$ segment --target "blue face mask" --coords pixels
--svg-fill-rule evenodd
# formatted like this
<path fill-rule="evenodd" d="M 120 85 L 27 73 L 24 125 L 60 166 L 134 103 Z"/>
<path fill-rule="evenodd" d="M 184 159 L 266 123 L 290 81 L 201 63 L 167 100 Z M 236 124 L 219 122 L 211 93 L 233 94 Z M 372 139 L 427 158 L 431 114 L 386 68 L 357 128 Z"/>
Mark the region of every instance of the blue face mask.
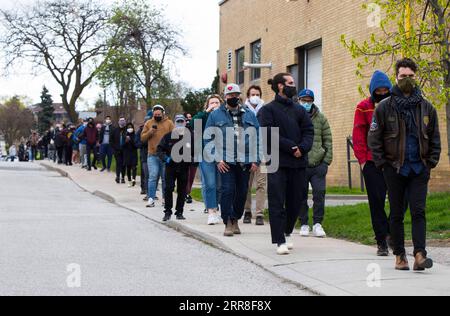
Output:
<path fill-rule="evenodd" d="M 310 112 L 312 108 L 313 104 L 313 102 L 301 102 L 301 104 L 305 109 L 308 112 Z"/>

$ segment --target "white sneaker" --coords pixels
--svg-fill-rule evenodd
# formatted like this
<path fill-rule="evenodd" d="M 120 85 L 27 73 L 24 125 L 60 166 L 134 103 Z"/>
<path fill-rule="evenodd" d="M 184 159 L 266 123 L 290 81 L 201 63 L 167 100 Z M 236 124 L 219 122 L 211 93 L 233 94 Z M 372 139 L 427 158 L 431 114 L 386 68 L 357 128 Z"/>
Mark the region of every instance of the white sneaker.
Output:
<path fill-rule="evenodd" d="M 214 214 L 209 214 L 208 219 L 208 225 L 212 226 L 218 224 L 217 221 L 217 216 Z"/>
<path fill-rule="evenodd" d="M 309 237 L 310 235 L 310 227 L 306 225 L 302 226 L 301 227 L 300 232 L 300 236 L 305 237 Z"/>
<path fill-rule="evenodd" d="M 315 224 L 313 228 L 313 236 L 319 238 L 325 238 L 327 236 L 321 224 Z"/>
<path fill-rule="evenodd" d="M 277 250 L 277 254 L 280 255 L 289 255 L 290 253 L 288 246 L 285 244 L 281 245 L 280 245 Z"/>
<path fill-rule="evenodd" d="M 133 182 L 129 182 L 128 187 L 128 188 L 132 188 L 133 186 Z"/>
<path fill-rule="evenodd" d="M 155 203 L 154 199 L 150 198 L 149 199 L 146 207 L 149 208 L 153 208 L 155 207 Z"/>
<path fill-rule="evenodd" d="M 293 250 L 294 248 L 294 243 L 292 237 L 288 236 L 290 237 L 286 237 L 286 245 L 289 250 Z"/>

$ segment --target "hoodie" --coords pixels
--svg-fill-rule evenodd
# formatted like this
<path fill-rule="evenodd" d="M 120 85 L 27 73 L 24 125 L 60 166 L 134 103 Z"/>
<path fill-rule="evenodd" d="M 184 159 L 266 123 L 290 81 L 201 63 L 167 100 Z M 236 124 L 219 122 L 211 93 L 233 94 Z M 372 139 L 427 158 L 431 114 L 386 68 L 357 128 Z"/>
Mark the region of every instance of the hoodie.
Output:
<path fill-rule="evenodd" d="M 372 96 L 359 103 L 356 109 L 355 114 L 353 134 L 353 142 L 355 155 L 361 165 L 366 163 L 368 161 L 373 161 L 372 154 L 368 146 L 368 136 L 375 109 L 375 104 L 372 97 L 378 88 L 385 88 L 392 89 L 392 84 L 388 76 L 384 73 L 377 70 L 373 76 L 369 88 L 371 95 Z"/>

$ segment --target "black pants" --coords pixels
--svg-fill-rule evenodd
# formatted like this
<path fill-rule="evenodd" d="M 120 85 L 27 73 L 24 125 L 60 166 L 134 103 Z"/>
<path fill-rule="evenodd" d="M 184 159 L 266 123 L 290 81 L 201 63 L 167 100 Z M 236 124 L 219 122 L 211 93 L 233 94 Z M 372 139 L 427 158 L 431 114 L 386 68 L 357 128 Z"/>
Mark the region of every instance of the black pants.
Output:
<path fill-rule="evenodd" d="M 64 155 L 64 149 L 66 148 L 62 147 L 57 147 L 56 150 L 57 150 L 58 164 L 62 164 L 63 162 L 63 158 L 65 158 Z"/>
<path fill-rule="evenodd" d="M 391 209 L 391 236 L 394 247 L 394 255 L 402 255 L 406 253 L 404 243 L 405 236 L 404 229 L 405 203 L 409 203 L 412 220 L 412 232 L 414 248 L 414 256 L 419 252 L 426 256 L 426 218 L 425 213 L 428 190 L 428 185 L 430 178 L 430 172 L 426 167 L 421 174 L 417 175 L 413 173 L 406 177 L 400 175 L 392 166 L 386 166 L 384 170 L 384 175 L 389 193 L 389 198 Z"/>
<path fill-rule="evenodd" d="M 324 218 L 325 212 L 326 181 L 326 177 L 328 172 L 328 164 L 323 163 L 315 168 L 306 168 L 306 188 L 308 191 L 310 182 L 312 187 L 313 203 L 313 224 L 322 224 Z M 300 217 L 301 225 L 309 225 L 309 215 L 308 194 L 302 202 L 300 212 Z"/>
<path fill-rule="evenodd" d="M 72 165 L 72 158 L 73 150 L 72 146 L 66 146 L 65 151 L 65 161 L 66 165 Z"/>
<path fill-rule="evenodd" d="M 141 191 L 147 194 L 148 190 L 148 186 L 149 176 L 148 166 L 147 159 L 146 160 L 147 155 L 145 155 L 145 161 L 143 160 L 141 160 Z"/>
<path fill-rule="evenodd" d="M 125 169 L 123 153 L 122 151 L 118 151 L 120 152 L 115 152 L 114 155 L 116 162 L 116 178 L 119 179 L 125 179 Z"/>
<path fill-rule="evenodd" d="M 165 213 L 171 215 L 172 215 L 173 201 L 173 193 L 175 189 L 175 183 L 177 187 L 177 194 L 176 215 L 183 215 L 185 202 L 187 181 L 188 181 L 188 167 L 179 167 L 170 165 L 166 167 L 165 175 L 166 183 L 164 195 L 165 201 Z"/>
<path fill-rule="evenodd" d="M 385 208 L 386 204 L 387 188 L 383 173 L 380 169 L 375 166 L 374 162 L 368 161 L 363 169 L 363 173 L 368 196 L 371 215 L 373 229 L 375 234 L 375 238 L 378 244 L 385 242 L 389 234 L 390 236 L 390 228 L 389 219 Z"/>
<path fill-rule="evenodd" d="M 96 156 L 96 144 L 88 144 L 86 145 L 87 155 L 87 165 L 88 169 L 91 169 L 92 166 L 96 166 L 97 159 Z M 91 161 L 91 157 L 92 153 L 94 156 L 93 161 Z"/>
<path fill-rule="evenodd" d="M 128 180 L 130 183 L 132 180 L 136 180 L 137 172 L 137 166 L 135 165 L 128 165 L 125 167 Z"/>
<path fill-rule="evenodd" d="M 273 244 L 282 244 L 286 243 L 286 236 L 291 235 L 295 227 L 296 222 L 299 216 L 300 208 L 302 201 L 307 197 L 306 176 L 306 169 L 299 169 L 281 168 L 275 173 L 268 175 L 268 193 L 269 211 L 272 239 Z"/>

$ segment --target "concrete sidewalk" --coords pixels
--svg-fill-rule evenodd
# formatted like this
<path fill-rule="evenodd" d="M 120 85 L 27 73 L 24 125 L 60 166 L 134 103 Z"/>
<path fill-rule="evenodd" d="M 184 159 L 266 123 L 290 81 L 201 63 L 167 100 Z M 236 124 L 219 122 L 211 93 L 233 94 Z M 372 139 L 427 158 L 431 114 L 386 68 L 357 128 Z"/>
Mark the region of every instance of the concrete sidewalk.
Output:
<path fill-rule="evenodd" d="M 290 256 L 277 256 L 275 247 L 271 242 L 269 225 L 258 227 L 254 225 L 240 225 L 244 235 L 232 238 L 223 237 L 223 226 L 206 226 L 207 217 L 203 212 L 204 206 L 199 203 L 185 206 L 187 221 L 182 222 L 172 221 L 165 224 L 184 233 L 248 260 L 288 281 L 293 282 L 317 294 L 324 295 L 362 296 L 369 295 L 416 295 L 420 296 L 437 295 L 450 295 L 450 267 L 437 264 L 432 270 L 422 273 L 394 271 L 394 257 L 380 258 L 375 256 L 375 248 L 330 238 L 322 239 L 293 237 L 296 247 Z M 101 174 L 97 171 L 88 172 L 76 166 L 71 167 L 59 166 L 49 162 L 42 162 L 39 164 L 70 178 L 82 188 L 91 193 L 154 221 L 162 224 L 163 210 L 159 201 L 156 208 L 146 209 L 139 192 L 140 188 L 129 188 L 125 185 L 117 185 L 114 181 L 115 176 L 111 174 Z M 411 266 L 414 258 L 410 258 Z"/>

